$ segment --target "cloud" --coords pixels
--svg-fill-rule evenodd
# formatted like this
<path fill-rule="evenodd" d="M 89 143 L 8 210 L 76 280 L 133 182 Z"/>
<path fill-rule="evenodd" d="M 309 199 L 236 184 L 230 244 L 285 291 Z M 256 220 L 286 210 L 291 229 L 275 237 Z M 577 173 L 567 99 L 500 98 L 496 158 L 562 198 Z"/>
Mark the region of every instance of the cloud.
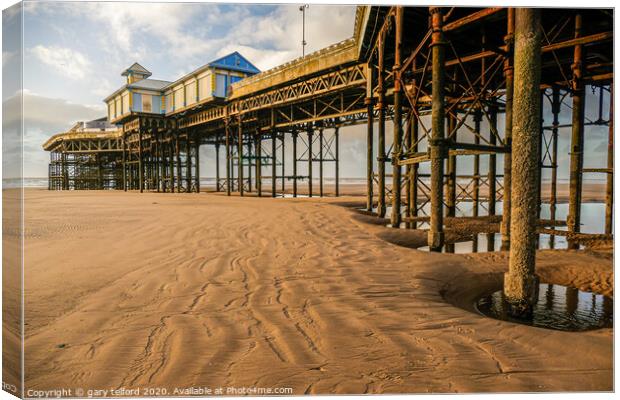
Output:
<path fill-rule="evenodd" d="M 89 74 L 91 63 L 86 56 L 78 51 L 72 49 L 55 46 L 48 46 L 38 45 L 31 49 L 31 53 L 41 62 L 53 68 L 58 72 L 69 78 L 76 79 L 82 79 Z"/>
<path fill-rule="evenodd" d="M 47 165 L 48 156 L 41 146 L 50 136 L 68 129 L 78 121 L 83 121 L 95 119 L 106 115 L 104 106 L 91 106 L 76 104 L 66 100 L 42 96 L 26 91 L 20 91 L 3 102 L 3 128 L 5 135 L 9 133 L 3 144 L 8 151 L 17 154 L 20 150 L 20 134 L 22 130 L 21 119 L 21 103 L 23 95 L 23 141 L 24 161 L 24 176 L 45 177 Z"/>

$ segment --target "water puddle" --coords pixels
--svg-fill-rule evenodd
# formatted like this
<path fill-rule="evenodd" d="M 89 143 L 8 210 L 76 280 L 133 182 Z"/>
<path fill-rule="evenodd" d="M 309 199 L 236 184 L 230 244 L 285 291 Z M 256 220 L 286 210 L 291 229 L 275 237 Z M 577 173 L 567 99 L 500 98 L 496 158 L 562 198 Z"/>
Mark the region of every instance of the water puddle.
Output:
<path fill-rule="evenodd" d="M 501 234 L 497 233 L 481 233 L 474 236 L 474 240 L 457 242 L 450 244 L 443 245 L 441 252 L 446 253 L 462 254 L 469 253 L 480 253 L 497 251 L 501 250 Z M 537 248 L 540 249 L 568 249 L 568 242 L 566 237 L 546 234 L 539 234 Z M 428 245 L 417 249 L 421 251 L 430 251 Z M 580 245 L 579 248 L 582 249 L 586 246 Z"/>
<path fill-rule="evenodd" d="M 575 288 L 550 284 L 540 284 L 538 298 L 531 317 L 527 319 L 515 318 L 508 314 L 508 308 L 501 290 L 485 296 L 478 300 L 475 304 L 476 309 L 483 315 L 496 319 L 562 331 L 582 331 L 613 327 L 613 299 L 599 294 L 581 291 Z"/>

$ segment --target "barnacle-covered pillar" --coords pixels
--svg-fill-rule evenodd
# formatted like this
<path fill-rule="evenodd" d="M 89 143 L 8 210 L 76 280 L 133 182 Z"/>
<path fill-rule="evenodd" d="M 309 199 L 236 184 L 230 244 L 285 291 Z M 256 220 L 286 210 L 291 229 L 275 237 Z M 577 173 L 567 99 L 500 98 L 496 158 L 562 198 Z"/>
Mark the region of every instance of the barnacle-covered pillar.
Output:
<path fill-rule="evenodd" d="M 536 222 L 538 205 L 537 178 L 539 172 L 539 137 L 541 133 L 540 110 L 541 43 L 540 22 L 540 10 L 531 8 L 518 8 L 515 17 L 514 81 L 512 143 L 511 244 L 510 251 L 509 270 L 504 277 L 504 294 L 514 316 L 529 316 L 537 298 L 538 280 L 535 274 Z"/>

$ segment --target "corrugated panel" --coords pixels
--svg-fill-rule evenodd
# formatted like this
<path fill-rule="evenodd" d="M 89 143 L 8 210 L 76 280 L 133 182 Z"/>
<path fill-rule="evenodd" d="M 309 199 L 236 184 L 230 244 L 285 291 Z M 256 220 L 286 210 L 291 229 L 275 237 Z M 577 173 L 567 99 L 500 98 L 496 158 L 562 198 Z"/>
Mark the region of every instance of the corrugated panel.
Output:
<path fill-rule="evenodd" d="M 142 95 L 138 93 L 132 93 L 132 111 L 137 112 L 141 112 L 142 110 Z"/>

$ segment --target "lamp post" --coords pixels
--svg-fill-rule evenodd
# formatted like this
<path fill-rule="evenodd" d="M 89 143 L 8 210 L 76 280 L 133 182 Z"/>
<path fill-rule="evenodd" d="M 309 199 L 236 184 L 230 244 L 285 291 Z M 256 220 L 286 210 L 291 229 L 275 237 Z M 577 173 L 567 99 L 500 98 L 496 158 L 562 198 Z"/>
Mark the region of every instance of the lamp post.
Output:
<path fill-rule="evenodd" d="M 300 6 L 299 7 L 299 11 L 303 12 L 302 13 L 302 57 L 306 56 L 305 55 L 305 47 L 307 43 L 305 39 L 305 12 L 308 7 L 309 9 L 309 4 L 305 4 Z"/>

